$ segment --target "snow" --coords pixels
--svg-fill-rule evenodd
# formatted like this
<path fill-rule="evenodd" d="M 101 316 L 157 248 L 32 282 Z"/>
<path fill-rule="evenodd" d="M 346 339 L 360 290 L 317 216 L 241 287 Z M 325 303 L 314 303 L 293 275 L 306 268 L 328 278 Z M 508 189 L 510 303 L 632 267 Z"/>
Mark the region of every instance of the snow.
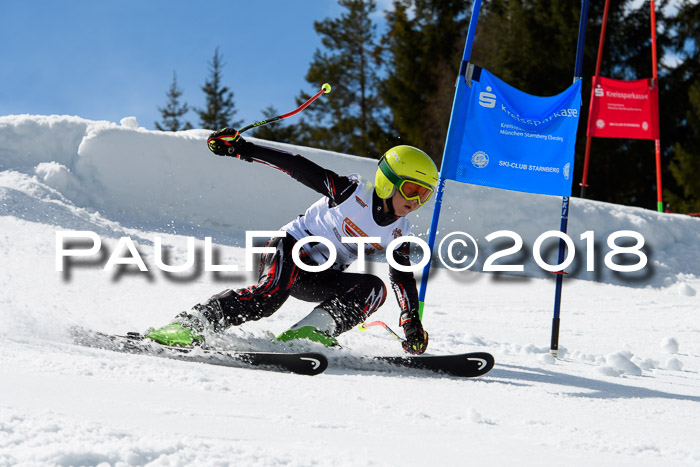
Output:
<path fill-rule="evenodd" d="M 332 362 L 328 372 L 316 377 L 212 366 L 115 353 L 72 345 L 66 329 L 75 324 L 107 332 L 124 332 L 164 324 L 180 311 L 224 289 L 251 285 L 254 273 L 245 272 L 244 231 L 276 230 L 318 198 L 314 193 L 274 169 L 211 155 L 205 145 L 207 130 L 164 133 L 145 130 L 130 116 L 118 124 L 73 116 L 0 116 L 0 429 L 0 465 L 334 465 L 463 464 L 698 465 L 697 423 L 700 407 L 700 219 L 572 198 L 568 231 L 577 255 L 564 281 L 559 359 L 548 353 L 555 281 L 533 261 L 533 243 L 542 232 L 558 229 L 561 199 L 448 183 L 440 226 L 441 236 L 457 230 L 471 234 L 479 244 L 480 256 L 470 271 L 453 272 L 439 266 L 432 270 L 423 323 L 430 334 L 430 354 L 491 351 L 497 364 L 489 374 L 476 380 L 431 376 L 406 370 L 392 373 L 364 372 L 332 363 L 341 355 L 401 354 L 396 341 L 379 327 L 342 334 L 340 351 L 326 351 Z M 243 349 L 280 332 L 310 311 L 308 304 L 291 299 L 271 318 L 229 330 L 224 340 Z M 641 272 L 613 272 L 604 265 L 608 236 L 621 229 L 642 233 L 649 262 Z M 67 259 L 63 273 L 56 270 L 56 232 L 89 230 L 100 236 L 102 249 L 93 257 Z M 338 172 L 373 176 L 375 161 L 320 150 L 268 143 L 303 155 Z M 488 243 L 484 237 L 497 230 L 512 230 L 523 238 L 523 250 L 496 263 L 525 265 L 523 273 L 480 273 L 488 256 L 513 244 L 509 239 Z M 149 272 L 130 266 L 103 270 L 109 259 L 123 236 L 132 239 Z M 155 263 L 155 237 L 162 237 L 164 263 L 179 266 L 188 260 L 188 239 L 194 238 L 196 268 L 180 273 L 163 272 Z M 213 237 L 216 264 L 239 264 L 241 272 L 208 272 L 202 268 L 204 237 Z M 397 329 L 398 307 L 391 296 L 374 317 Z M 426 238 L 432 205 L 413 216 L 414 233 Z M 585 231 L 594 231 L 595 271 L 587 271 Z M 547 263 L 556 263 L 556 241 L 549 239 L 541 250 Z M 368 269 L 388 281 L 386 262 L 368 262 Z"/>
<path fill-rule="evenodd" d="M 678 341 L 674 338 L 670 337 L 666 337 L 662 342 L 661 345 L 662 349 L 669 353 L 674 354 L 678 353 L 679 348 Z"/>

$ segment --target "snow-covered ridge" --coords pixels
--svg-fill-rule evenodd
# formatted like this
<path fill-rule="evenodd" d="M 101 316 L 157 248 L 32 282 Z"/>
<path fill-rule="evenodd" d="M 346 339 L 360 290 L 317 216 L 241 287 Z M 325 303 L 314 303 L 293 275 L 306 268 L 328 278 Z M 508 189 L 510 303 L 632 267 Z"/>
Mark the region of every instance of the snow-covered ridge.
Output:
<path fill-rule="evenodd" d="M 0 187 L 4 201 L 0 206 L 0 215 L 17 211 L 17 197 L 50 200 L 71 207 L 58 224 L 67 230 L 88 229 L 81 221 L 68 219 L 75 212 L 116 222 L 123 226 L 197 236 L 213 235 L 218 242 L 233 243 L 247 230 L 275 230 L 303 211 L 319 196 L 282 173 L 264 166 L 211 155 L 204 142 L 210 131 L 158 132 L 140 128 L 133 117 L 124 118 L 120 124 L 65 116 L 23 116 L 0 116 Z M 635 286 L 668 285 L 684 275 L 700 275 L 700 220 L 684 216 L 572 198 L 568 232 L 575 244 L 576 260 L 569 269 L 570 277 Z M 524 248 L 518 253 L 502 260 L 500 264 L 524 264 L 526 276 L 549 277 L 533 260 L 532 248 L 538 236 L 547 231 L 559 229 L 561 198 L 518 193 L 448 182 L 440 223 L 440 235 L 456 231 L 467 232 L 477 240 L 481 253 L 472 270 L 480 271 L 487 256 L 511 245 L 512 241 L 504 239 L 489 244 L 484 238 L 494 231 L 513 230 L 523 238 Z M 609 250 L 606 241 L 610 234 L 620 230 L 634 230 L 644 235 L 648 266 L 638 273 L 615 273 L 604 266 L 603 257 Z M 377 166 L 374 160 L 310 148 L 264 142 L 270 145 L 303 155 L 339 173 L 358 173 L 371 179 Z M 413 217 L 413 233 L 426 238 L 432 211 L 432 202 Z M 588 230 L 595 234 L 595 272 L 586 271 L 587 244 L 579 237 Z M 549 239 L 542 251 L 548 263 L 556 263 L 556 239 Z M 24 208 L 26 219 L 36 221 L 36 211 Z"/>

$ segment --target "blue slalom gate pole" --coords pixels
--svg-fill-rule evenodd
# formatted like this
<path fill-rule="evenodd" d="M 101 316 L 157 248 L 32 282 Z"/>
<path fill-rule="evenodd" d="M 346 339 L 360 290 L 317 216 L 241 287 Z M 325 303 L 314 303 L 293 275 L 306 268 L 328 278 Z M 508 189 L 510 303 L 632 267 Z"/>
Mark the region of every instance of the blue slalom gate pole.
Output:
<path fill-rule="evenodd" d="M 564 271 L 559 271 L 556 275 L 554 309 L 552 327 L 550 352 L 554 357 L 558 357 L 560 320 L 561 301 Z M 574 82 L 582 78 L 583 53 L 585 40 L 585 34 L 588 15 L 588 0 L 582 0 L 581 12 L 578 36 L 577 49 L 574 78 Z M 567 233 L 569 208 L 570 201 L 569 197 L 562 197 L 562 206 L 560 231 L 565 234 Z M 560 239 L 559 243 L 558 258 L 558 264 L 563 264 L 566 246 L 564 239 Z"/>
<path fill-rule="evenodd" d="M 455 112 L 460 110 L 455 108 L 457 102 L 461 102 L 460 98 L 466 85 L 466 78 L 467 66 L 470 59 L 481 4 L 481 0 L 475 0 L 473 6 L 463 56 L 457 81 L 451 116 L 443 156 L 437 190 L 428 240 L 429 249 L 432 253 L 437 233 L 437 230 L 446 180 L 443 176 L 443 170 L 445 167 L 445 158 L 448 148 L 452 141 L 453 122 L 455 121 Z M 421 284 L 419 292 L 419 317 L 422 319 L 431 263 L 430 260 L 423 269 Z"/>

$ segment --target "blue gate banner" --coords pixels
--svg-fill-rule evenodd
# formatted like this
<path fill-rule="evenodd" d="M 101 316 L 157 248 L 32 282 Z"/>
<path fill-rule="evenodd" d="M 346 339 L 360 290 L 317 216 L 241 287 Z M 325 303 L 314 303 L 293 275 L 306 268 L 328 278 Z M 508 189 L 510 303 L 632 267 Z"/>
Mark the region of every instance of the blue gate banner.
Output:
<path fill-rule="evenodd" d="M 461 75 L 458 83 L 451 123 L 449 128 L 441 174 L 443 178 L 479 185 L 524 192 L 570 197 L 572 188 L 575 143 L 581 104 L 581 80 L 578 80 L 562 93 L 549 97 L 532 96 L 507 84 L 486 70 L 475 66 L 470 87 Z"/>

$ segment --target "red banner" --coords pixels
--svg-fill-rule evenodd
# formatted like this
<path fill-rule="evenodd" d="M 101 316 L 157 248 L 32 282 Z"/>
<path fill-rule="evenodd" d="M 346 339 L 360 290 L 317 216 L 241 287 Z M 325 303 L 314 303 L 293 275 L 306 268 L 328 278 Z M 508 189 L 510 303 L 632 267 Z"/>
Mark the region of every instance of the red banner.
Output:
<path fill-rule="evenodd" d="M 645 79 L 630 81 L 616 80 L 599 76 L 593 78 L 593 85 L 589 112 L 588 127 L 588 137 L 604 137 L 658 140 L 659 138 L 658 86 L 652 86 L 652 79 Z"/>

